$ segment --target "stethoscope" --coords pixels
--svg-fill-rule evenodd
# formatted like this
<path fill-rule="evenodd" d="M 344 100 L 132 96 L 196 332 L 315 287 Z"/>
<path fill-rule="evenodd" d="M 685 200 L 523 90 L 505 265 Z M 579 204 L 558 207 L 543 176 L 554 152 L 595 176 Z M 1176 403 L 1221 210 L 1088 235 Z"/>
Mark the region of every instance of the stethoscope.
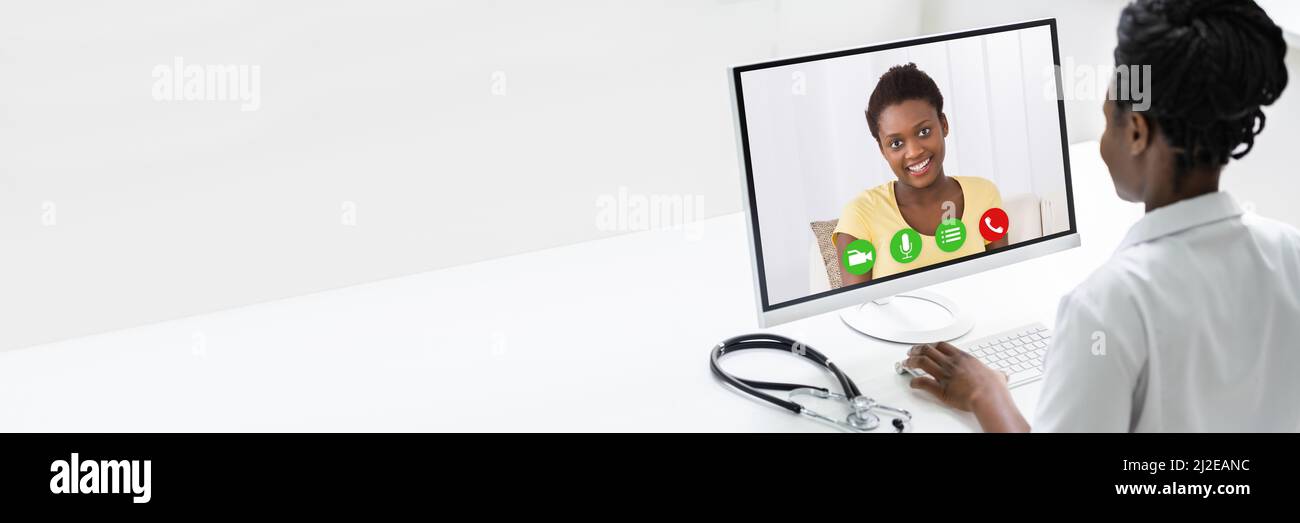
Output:
<path fill-rule="evenodd" d="M 911 414 L 907 411 L 880 404 L 874 399 L 862 394 L 854 382 L 823 354 L 808 346 L 789 338 L 774 334 L 746 334 L 727 339 L 714 347 L 711 353 L 710 366 L 714 375 L 737 390 L 795 413 L 828 423 L 842 429 L 854 432 L 867 432 L 876 429 L 880 424 L 879 412 L 893 417 L 892 425 L 897 433 L 910 431 Z M 839 383 L 843 393 L 838 393 L 825 388 L 796 384 L 768 382 L 738 378 L 722 370 L 718 362 L 724 355 L 750 349 L 764 349 L 779 350 L 800 356 L 828 370 Z M 837 420 L 816 412 L 794 401 L 795 397 L 804 395 L 845 403 L 853 411 L 843 420 Z M 788 399 L 782 399 L 759 390 L 788 391 Z"/>

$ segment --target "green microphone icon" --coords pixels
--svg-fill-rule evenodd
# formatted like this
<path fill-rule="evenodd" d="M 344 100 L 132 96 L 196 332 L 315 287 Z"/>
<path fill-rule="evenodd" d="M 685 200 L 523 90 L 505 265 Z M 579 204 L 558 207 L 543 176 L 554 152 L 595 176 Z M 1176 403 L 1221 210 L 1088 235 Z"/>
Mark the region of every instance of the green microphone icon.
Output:
<path fill-rule="evenodd" d="M 897 231 L 891 242 L 890 249 L 891 255 L 896 262 L 901 263 L 909 263 L 915 260 L 919 256 L 921 249 L 921 235 L 911 227 Z"/>

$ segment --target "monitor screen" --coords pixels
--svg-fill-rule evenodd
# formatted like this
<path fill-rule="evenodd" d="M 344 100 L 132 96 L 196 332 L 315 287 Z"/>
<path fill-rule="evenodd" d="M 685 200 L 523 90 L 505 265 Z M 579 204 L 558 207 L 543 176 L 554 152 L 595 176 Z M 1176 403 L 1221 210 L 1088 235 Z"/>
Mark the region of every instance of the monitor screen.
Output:
<path fill-rule="evenodd" d="M 1075 232 L 1054 20 L 1042 20 L 733 68 L 732 72 L 759 287 L 764 311 L 913 275 Z"/>

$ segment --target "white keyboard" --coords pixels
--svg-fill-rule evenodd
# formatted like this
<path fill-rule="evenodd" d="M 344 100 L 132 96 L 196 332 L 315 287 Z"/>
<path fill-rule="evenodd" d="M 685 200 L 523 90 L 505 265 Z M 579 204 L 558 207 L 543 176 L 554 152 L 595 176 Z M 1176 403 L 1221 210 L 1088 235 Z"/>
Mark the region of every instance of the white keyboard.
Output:
<path fill-rule="evenodd" d="M 1005 372 L 1008 376 L 1008 387 L 1014 387 L 1040 379 L 1043 373 L 1043 359 L 1050 341 L 1051 331 L 1039 323 L 1035 323 L 961 344 L 958 348 L 972 355 L 991 368 Z M 901 374 L 910 374 L 914 376 L 927 376 L 925 372 L 919 369 L 905 369 L 900 361 L 895 368 Z"/>

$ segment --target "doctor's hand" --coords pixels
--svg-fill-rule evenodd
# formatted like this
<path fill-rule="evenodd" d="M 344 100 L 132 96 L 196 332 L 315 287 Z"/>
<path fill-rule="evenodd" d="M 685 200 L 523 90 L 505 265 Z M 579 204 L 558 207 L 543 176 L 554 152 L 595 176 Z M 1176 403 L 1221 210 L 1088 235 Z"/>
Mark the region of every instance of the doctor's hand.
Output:
<path fill-rule="evenodd" d="M 1014 404 L 1007 386 L 1007 377 L 1004 373 L 991 369 L 974 357 L 945 342 L 913 346 L 908 353 L 909 357 L 903 364 L 908 367 L 924 370 L 929 376 L 912 378 L 910 387 L 928 391 L 950 407 L 974 413 L 984 430 L 991 432 L 1026 432 L 1029 427 Z"/>

